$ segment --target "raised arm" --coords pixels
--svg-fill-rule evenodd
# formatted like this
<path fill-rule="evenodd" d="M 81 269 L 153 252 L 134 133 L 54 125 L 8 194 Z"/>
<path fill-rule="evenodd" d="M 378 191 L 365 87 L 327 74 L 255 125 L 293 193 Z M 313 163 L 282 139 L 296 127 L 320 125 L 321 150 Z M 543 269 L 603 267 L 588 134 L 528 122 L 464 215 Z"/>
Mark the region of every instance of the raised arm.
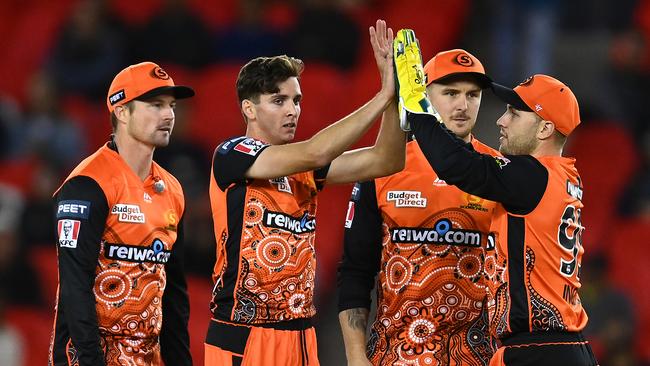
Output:
<path fill-rule="evenodd" d="M 333 161 L 327 176 L 327 184 L 347 183 L 366 180 L 395 173 L 403 169 L 405 162 L 405 151 L 406 135 L 399 127 L 398 113 L 395 97 L 393 101 L 384 112 L 380 131 L 374 146 L 346 152 Z M 395 78 L 393 64 L 393 37 L 392 30 L 380 28 L 378 23 L 378 28 L 376 32 L 370 31 L 375 59 L 379 69 L 382 70 L 382 80 L 394 88 L 395 84 Z"/>
<path fill-rule="evenodd" d="M 381 90 L 367 103 L 341 120 L 323 129 L 308 140 L 302 142 L 270 146 L 261 151 L 259 156 L 246 173 L 246 177 L 251 178 L 265 179 L 289 175 L 297 172 L 313 170 L 328 164 L 339 156 L 362 136 L 373 124 L 394 98 L 395 91 L 392 64 L 388 58 L 392 56 L 392 31 L 383 20 L 377 20 L 376 27 L 370 27 L 370 38 L 378 65 L 382 82 Z M 404 134 L 396 127 L 394 134 L 404 139 Z M 385 131 L 385 135 L 390 135 L 391 131 Z M 348 183 L 359 179 L 351 178 Z M 382 136 L 381 141 L 389 138 Z"/>

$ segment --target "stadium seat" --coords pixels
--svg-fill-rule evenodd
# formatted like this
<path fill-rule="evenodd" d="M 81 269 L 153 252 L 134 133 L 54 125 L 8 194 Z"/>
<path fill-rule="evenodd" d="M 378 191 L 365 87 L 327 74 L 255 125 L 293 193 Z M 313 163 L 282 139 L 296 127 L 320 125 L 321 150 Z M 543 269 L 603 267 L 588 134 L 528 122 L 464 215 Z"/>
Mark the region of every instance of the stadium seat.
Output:
<path fill-rule="evenodd" d="M 386 21 L 395 31 L 401 28 L 409 28 L 416 31 L 416 37 L 419 39 L 424 62 L 432 57 L 439 51 L 456 47 L 464 29 L 465 23 L 471 5 L 469 0 L 439 0 L 434 2 L 429 0 L 415 0 L 409 2 L 407 7 L 402 2 L 389 1 L 385 2 L 383 14 L 386 14 Z"/>
<path fill-rule="evenodd" d="M 607 229 L 613 232 L 611 239 L 607 246 L 607 252 L 611 262 L 610 279 L 630 297 L 635 307 L 637 322 L 637 341 L 636 348 L 645 361 L 650 359 L 650 348 L 642 335 L 650 333 L 650 313 L 646 310 L 650 308 L 650 292 L 645 289 L 650 281 L 650 266 L 648 266 L 648 238 L 650 238 L 650 219 L 640 218 L 618 222 L 608 225 Z"/>
<path fill-rule="evenodd" d="M 141 26 L 147 23 L 148 20 L 159 10 L 162 5 L 162 0 L 141 0 L 137 1 L 125 0 L 112 0 L 108 2 L 111 13 L 116 15 L 121 20 L 127 24 L 133 26 Z"/>
<path fill-rule="evenodd" d="M 344 117 L 352 111 L 350 100 L 347 93 L 350 88 L 349 80 L 346 80 L 343 73 L 334 67 L 316 62 L 308 62 L 301 76 L 301 89 L 303 96 L 301 104 L 301 114 L 296 135 L 296 140 L 299 141 L 309 138 L 317 132 L 328 125 Z"/>
<path fill-rule="evenodd" d="M 334 186 L 326 186 L 324 190 L 319 194 L 318 199 L 316 242 L 316 254 L 318 263 L 316 281 L 317 296 L 320 298 L 326 297 L 335 289 L 338 264 L 341 258 L 343 243 L 343 237 L 345 218 L 352 188 L 352 185 L 338 185 Z"/>
<path fill-rule="evenodd" d="M 212 288 L 212 283 L 210 279 L 190 275 L 186 277 L 190 302 L 190 318 L 189 322 L 190 346 L 194 365 L 204 365 L 204 342 L 207 332 L 208 325 L 211 318 L 210 307 Z"/>
<path fill-rule="evenodd" d="M 238 1 L 234 0 L 220 0 L 217 7 L 214 1 L 208 0 L 189 0 L 188 2 L 190 7 L 200 16 L 205 23 L 207 27 L 213 30 L 230 25 L 236 21 L 238 9 Z"/>
<path fill-rule="evenodd" d="M 77 125 L 79 129 L 87 139 L 87 146 L 89 151 L 94 151 L 108 140 L 112 131 L 110 121 L 110 117 L 106 105 L 102 103 L 96 103 L 90 102 L 80 96 L 66 96 L 61 103 L 64 114 L 70 117 Z"/>
<path fill-rule="evenodd" d="M 43 2 L 27 11 L 23 12 L 22 16 L 15 16 L 15 24 L 10 37 L 6 37 L 6 41 L 2 42 L 5 49 L 10 51 L 4 52 L 0 62 L 0 91 L 11 95 L 21 102 L 25 102 L 25 86 L 30 77 L 41 67 L 48 50 L 56 38 L 61 25 L 65 22 L 69 9 L 73 5 L 71 1 Z"/>
<path fill-rule="evenodd" d="M 632 138 L 622 126 L 611 122 L 591 122 L 580 126 L 571 137 L 567 146 L 565 156 L 571 156 L 576 158 L 576 166 L 581 176 L 584 186 L 583 202 L 585 206 L 582 215 L 583 224 L 586 228 L 583 238 L 586 250 L 600 251 L 610 237 L 612 224 L 617 207 L 617 202 L 622 190 L 634 173 L 639 164 L 639 157 Z"/>
<path fill-rule="evenodd" d="M 44 244 L 31 247 L 28 253 L 28 260 L 30 263 L 32 268 L 36 271 L 43 293 L 42 295 L 48 306 L 53 307 L 55 303 L 58 286 L 58 267 L 56 247 L 53 243 L 44 243 Z"/>
<path fill-rule="evenodd" d="M 24 158 L 17 160 L 8 160 L 0 162 L 2 169 L 0 169 L 0 182 L 11 186 L 19 190 L 24 196 L 28 195 L 31 189 L 32 178 L 36 171 L 39 163 L 36 159 Z"/>
<path fill-rule="evenodd" d="M 23 363 L 25 366 L 38 365 L 47 365 L 48 359 L 48 352 L 53 326 L 53 309 L 43 309 L 21 306 L 10 306 L 5 311 L 5 316 L 7 323 L 17 329 L 22 337 L 24 343 L 23 347 L 24 357 Z"/>
<path fill-rule="evenodd" d="M 216 65 L 196 75 L 195 79 L 192 85 L 196 92 L 196 96 L 188 101 L 193 107 L 193 118 L 189 121 L 190 137 L 208 151 L 213 151 L 217 144 L 229 137 L 244 135 L 246 127 L 239 109 L 235 84 L 240 65 Z"/>

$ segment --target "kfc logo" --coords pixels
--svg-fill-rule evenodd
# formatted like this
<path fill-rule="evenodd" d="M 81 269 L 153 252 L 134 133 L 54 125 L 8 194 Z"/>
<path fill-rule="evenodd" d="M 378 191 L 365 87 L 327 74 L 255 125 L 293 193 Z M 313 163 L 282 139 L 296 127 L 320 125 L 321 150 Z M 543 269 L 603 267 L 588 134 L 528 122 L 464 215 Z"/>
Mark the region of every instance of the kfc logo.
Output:
<path fill-rule="evenodd" d="M 58 239 L 60 247 L 75 248 L 77 247 L 77 242 L 80 229 L 80 221 L 76 220 L 63 219 L 58 221 Z"/>

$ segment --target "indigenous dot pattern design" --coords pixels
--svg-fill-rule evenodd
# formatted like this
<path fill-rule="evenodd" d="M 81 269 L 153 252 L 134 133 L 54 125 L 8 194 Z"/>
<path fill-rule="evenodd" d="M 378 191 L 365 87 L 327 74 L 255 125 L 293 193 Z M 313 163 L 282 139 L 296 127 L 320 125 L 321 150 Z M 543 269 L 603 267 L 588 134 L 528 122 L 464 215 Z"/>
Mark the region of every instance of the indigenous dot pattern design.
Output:
<path fill-rule="evenodd" d="M 251 324 L 284 321 L 300 318 L 308 318 L 314 315 L 313 294 L 315 275 L 315 231 L 303 229 L 293 230 L 275 227 L 269 224 L 268 213 L 276 213 L 299 221 L 304 218 L 313 218 L 316 211 L 316 196 L 317 190 L 312 176 L 308 172 L 287 177 L 293 194 L 276 194 L 277 189 L 266 181 L 258 181 L 249 187 L 246 197 L 241 242 L 239 272 L 235 289 L 235 298 L 232 321 Z"/>
<path fill-rule="evenodd" d="M 391 365 L 446 365 L 450 364 L 477 365 L 487 365 L 496 348 L 494 340 L 488 336 L 489 318 L 489 308 L 494 302 L 490 291 L 497 275 L 497 262 L 494 251 L 485 251 L 485 245 L 470 247 L 447 244 L 413 243 L 395 243 L 391 241 L 390 229 L 400 226 L 383 212 L 383 236 L 382 265 L 378 278 L 381 287 L 377 319 L 372 326 L 367 351 L 372 364 Z M 448 219 L 454 229 L 466 229 L 475 230 L 478 226 L 473 217 L 462 209 L 448 208 L 435 213 L 422 221 L 417 227 L 432 227 L 442 219 Z"/>

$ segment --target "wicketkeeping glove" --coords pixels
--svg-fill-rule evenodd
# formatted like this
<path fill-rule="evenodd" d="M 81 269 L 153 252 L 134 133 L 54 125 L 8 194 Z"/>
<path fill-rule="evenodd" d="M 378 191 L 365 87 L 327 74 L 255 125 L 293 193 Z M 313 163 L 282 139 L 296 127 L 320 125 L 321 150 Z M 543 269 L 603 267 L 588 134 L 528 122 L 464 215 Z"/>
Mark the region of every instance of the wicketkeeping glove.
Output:
<path fill-rule="evenodd" d="M 410 131 L 410 125 L 406 118 L 406 112 L 432 114 L 440 121 L 440 117 L 437 112 L 432 106 L 427 96 L 426 87 L 426 82 L 423 70 L 421 53 L 418 40 L 416 39 L 414 31 L 409 29 L 401 29 L 397 33 L 393 43 L 395 75 L 400 121 L 400 126 L 403 131 Z"/>

